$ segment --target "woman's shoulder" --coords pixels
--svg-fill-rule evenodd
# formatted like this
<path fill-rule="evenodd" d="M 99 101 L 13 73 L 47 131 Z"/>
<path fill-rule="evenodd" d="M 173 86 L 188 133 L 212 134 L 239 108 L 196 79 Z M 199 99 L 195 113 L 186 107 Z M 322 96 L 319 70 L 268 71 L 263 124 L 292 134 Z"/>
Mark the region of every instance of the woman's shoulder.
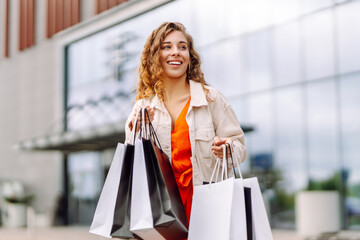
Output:
<path fill-rule="evenodd" d="M 210 103 L 219 104 L 223 104 L 228 105 L 228 102 L 226 98 L 218 89 L 213 86 L 209 85 L 205 85 L 204 88 L 208 90 L 209 92 Z"/>

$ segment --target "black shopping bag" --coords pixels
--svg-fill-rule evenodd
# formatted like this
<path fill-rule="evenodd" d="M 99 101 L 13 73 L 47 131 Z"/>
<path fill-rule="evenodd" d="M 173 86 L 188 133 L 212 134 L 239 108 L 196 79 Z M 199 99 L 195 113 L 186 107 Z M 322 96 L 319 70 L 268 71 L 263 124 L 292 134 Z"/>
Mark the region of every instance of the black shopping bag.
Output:
<path fill-rule="evenodd" d="M 134 158 L 134 145 L 128 144 L 126 146 L 121 174 L 120 181 L 118 188 L 118 192 L 116 202 L 114 214 L 113 224 L 111 232 L 112 237 L 124 238 L 128 239 L 135 238 L 137 236 L 130 231 L 130 213 L 131 201 L 132 181 L 132 177 Z"/>
<path fill-rule="evenodd" d="M 151 140 L 144 140 L 144 145 L 147 149 L 149 154 L 145 154 L 145 158 L 149 163 L 149 167 L 152 167 L 156 178 L 156 186 L 152 186 L 152 190 L 157 191 L 152 197 L 150 193 L 153 214 L 154 226 L 157 231 L 166 239 L 171 240 L 182 240 L 187 238 L 188 230 L 188 223 L 185 211 L 172 169 L 167 155 Z"/>
<path fill-rule="evenodd" d="M 188 223 L 184 207 L 182 203 L 181 197 L 169 159 L 167 155 L 162 150 L 154 129 L 150 121 L 148 121 L 149 125 L 149 133 L 150 137 L 147 139 L 143 139 L 144 152 L 148 176 L 149 191 L 152 211 L 154 224 L 154 228 L 167 240 L 182 240 L 187 238 L 188 230 Z M 147 111 L 145 111 L 146 118 L 149 119 Z"/>
<path fill-rule="evenodd" d="M 253 231 L 252 214 L 251 197 L 251 188 L 247 187 L 244 187 L 245 206 L 246 217 L 247 235 L 247 240 L 253 240 Z"/>

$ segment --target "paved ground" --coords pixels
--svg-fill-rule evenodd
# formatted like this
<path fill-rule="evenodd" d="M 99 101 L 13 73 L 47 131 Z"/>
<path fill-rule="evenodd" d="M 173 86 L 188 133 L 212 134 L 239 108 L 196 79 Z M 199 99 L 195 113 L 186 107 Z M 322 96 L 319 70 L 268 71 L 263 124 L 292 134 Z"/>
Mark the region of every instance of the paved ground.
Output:
<path fill-rule="evenodd" d="M 61 227 L 53 228 L 36 228 L 30 229 L 22 228 L 18 229 L 6 228 L 0 228 L 0 239 L 3 240 L 102 240 L 109 239 L 101 237 L 88 233 L 88 227 Z M 294 231 L 274 230 L 273 231 L 274 240 L 305 240 L 305 238 L 298 235 Z M 341 234 L 342 238 L 325 238 L 327 239 L 336 240 L 340 239 L 353 240 L 360 240 L 360 232 L 342 232 Z"/>
<path fill-rule="evenodd" d="M 0 228 L 0 239 L 3 240 L 103 240 L 108 239 L 101 237 L 88 233 L 88 228 L 82 227 L 62 227 L 60 228 L 42 228 L 30 229 L 22 228 L 18 229 L 4 228 Z M 290 231 L 274 230 L 274 240 L 304 240 L 300 237 L 295 235 L 295 233 Z"/>

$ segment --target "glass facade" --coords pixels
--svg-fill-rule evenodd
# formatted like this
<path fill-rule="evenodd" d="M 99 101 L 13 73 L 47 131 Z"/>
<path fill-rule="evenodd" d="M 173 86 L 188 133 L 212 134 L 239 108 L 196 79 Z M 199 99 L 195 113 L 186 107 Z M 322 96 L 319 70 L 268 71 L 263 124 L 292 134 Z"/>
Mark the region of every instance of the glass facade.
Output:
<path fill-rule="evenodd" d="M 360 1 L 319 1 L 275 0 L 270 3 L 266 0 L 248 1 L 218 1 L 213 5 L 204 0 L 184 0 L 173 2 L 71 44 L 68 48 L 68 94 L 67 105 L 69 114 L 73 114 L 68 122 L 69 130 L 90 126 L 80 121 L 71 121 L 72 117 L 88 120 L 83 111 L 72 106 L 96 102 L 105 97 L 120 96 L 110 108 L 105 102 L 102 106 L 104 113 L 95 107 L 91 122 L 94 126 L 106 123 L 112 114 L 111 121 L 117 121 L 127 117 L 130 110 L 133 97 L 132 90 L 136 82 L 136 68 L 143 45 L 150 32 L 164 21 L 178 21 L 184 23 L 195 40 L 195 45 L 202 57 L 203 69 L 207 82 L 219 89 L 229 100 L 242 124 L 254 127 L 254 131 L 245 134 L 248 158 L 241 168 L 246 176 L 255 175 L 259 177 L 273 228 L 295 228 L 295 196 L 298 191 L 309 189 L 334 189 L 341 193 L 343 205 L 343 221 L 345 229 L 360 229 L 360 57 L 360 29 L 353 24 L 360 21 Z"/>

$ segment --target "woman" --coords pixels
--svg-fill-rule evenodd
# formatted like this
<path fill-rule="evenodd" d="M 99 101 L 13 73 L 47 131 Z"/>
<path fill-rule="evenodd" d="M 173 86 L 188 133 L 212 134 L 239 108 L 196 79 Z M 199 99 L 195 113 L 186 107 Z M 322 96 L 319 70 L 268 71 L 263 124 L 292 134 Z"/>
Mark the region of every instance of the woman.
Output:
<path fill-rule="evenodd" d="M 222 158 L 222 144 L 230 143 L 233 153 L 234 161 L 236 165 L 245 160 L 246 154 L 244 143 L 244 135 L 233 110 L 222 94 L 205 82 L 203 74 L 200 68 L 200 58 L 193 45 L 193 39 L 186 31 L 185 27 L 180 23 L 166 22 L 153 31 L 146 41 L 142 54 L 137 87 L 136 103 L 126 123 L 126 142 L 128 142 L 134 122 L 137 109 L 141 107 L 146 107 L 164 152 L 168 155 L 171 161 L 174 173 L 186 212 L 188 220 L 190 220 L 193 186 L 202 184 L 209 181 L 216 162 L 216 157 Z M 228 168 L 233 167 L 230 162 Z"/>

